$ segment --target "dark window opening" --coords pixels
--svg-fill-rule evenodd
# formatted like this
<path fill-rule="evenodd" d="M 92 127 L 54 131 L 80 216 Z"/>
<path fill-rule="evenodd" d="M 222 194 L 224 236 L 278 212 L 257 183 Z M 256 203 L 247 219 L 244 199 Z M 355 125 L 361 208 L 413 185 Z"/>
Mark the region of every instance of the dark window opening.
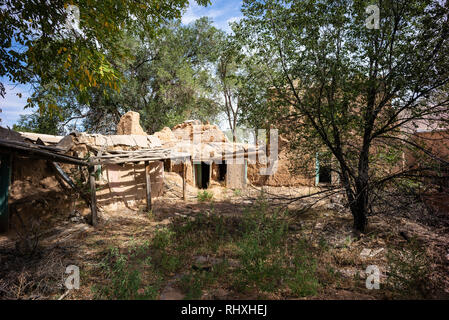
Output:
<path fill-rule="evenodd" d="M 331 183 L 331 168 L 328 166 L 320 166 L 319 171 L 319 183 Z"/>
<path fill-rule="evenodd" d="M 164 171 L 166 172 L 170 172 L 171 168 L 171 160 L 169 159 L 165 159 L 163 162 L 164 167 Z"/>
<path fill-rule="evenodd" d="M 227 170 L 227 166 L 226 163 L 220 163 L 222 164 L 218 164 L 218 181 L 225 181 L 226 177 Z"/>

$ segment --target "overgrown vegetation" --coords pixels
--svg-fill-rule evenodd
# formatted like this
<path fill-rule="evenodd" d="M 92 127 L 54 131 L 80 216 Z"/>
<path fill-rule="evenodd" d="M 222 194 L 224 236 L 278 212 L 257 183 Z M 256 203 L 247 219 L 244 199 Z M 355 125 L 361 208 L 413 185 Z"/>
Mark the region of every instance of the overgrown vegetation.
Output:
<path fill-rule="evenodd" d="M 153 299 L 157 297 L 157 278 L 152 278 L 148 276 L 152 269 L 151 258 L 148 254 L 149 247 L 148 243 L 138 246 L 132 247 L 122 254 L 118 248 L 111 248 L 107 253 L 100 266 L 108 281 L 106 285 L 94 286 L 93 291 L 97 299 L 117 299 L 121 300 L 136 299 Z M 148 283 L 149 279 L 152 282 Z"/>
<path fill-rule="evenodd" d="M 40 251 L 30 258 L 22 257 L 3 259 L 5 252 L 1 252 L 0 295 L 6 298 L 29 298 L 43 294 L 51 298 L 58 298 L 66 291 L 60 279 L 65 277 L 64 267 L 72 263 L 81 267 L 81 289 L 70 293 L 70 298 L 121 299 L 166 299 L 168 294 L 177 293 L 177 298 L 194 299 L 227 299 L 232 298 L 259 299 L 332 298 L 417 298 L 444 297 L 444 282 L 442 289 L 437 287 L 439 279 L 435 277 L 435 251 L 428 257 L 422 237 L 419 242 L 412 237 L 407 240 L 397 232 L 392 233 L 384 222 L 367 237 L 355 237 L 350 229 L 343 231 L 342 226 L 347 226 L 348 213 L 330 217 L 328 211 L 313 209 L 299 216 L 295 212 L 275 209 L 269 201 L 261 196 L 257 201 L 246 207 L 235 206 L 236 214 L 221 214 L 221 202 L 216 201 L 212 207 L 196 204 L 202 210 L 199 214 L 195 209 L 182 215 L 171 215 L 171 222 L 167 224 L 165 215 L 156 204 L 155 211 L 148 222 L 146 210 L 136 215 L 134 223 L 128 218 L 109 225 L 110 229 L 98 239 L 103 230 L 88 235 L 94 239 L 83 244 L 90 253 L 95 252 L 93 261 L 101 261 L 96 264 L 60 260 L 68 253 L 61 246 L 58 258 L 49 255 L 53 250 Z M 368 265 L 378 265 L 381 271 L 380 290 L 368 290 L 365 286 L 366 275 L 364 271 Z M 362 256 L 361 251 L 371 247 L 371 253 L 375 252 L 375 256 Z M 38 283 L 32 279 L 34 274 L 40 274 Z M 23 263 L 21 267 L 14 262 Z M 377 222 L 384 221 L 376 217 Z"/>
<path fill-rule="evenodd" d="M 206 190 L 202 191 L 199 191 L 197 195 L 197 198 L 199 202 L 213 201 L 212 200 L 214 195 L 212 194 L 214 193 L 209 192 Z"/>
<path fill-rule="evenodd" d="M 425 248 L 420 244 L 416 238 L 413 238 L 404 248 L 390 248 L 387 254 L 388 270 L 387 284 L 395 295 L 401 298 L 422 298 L 426 297 L 430 289 L 429 274 L 429 260 L 426 254 Z"/>
<path fill-rule="evenodd" d="M 110 249 L 100 265 L 108 282 L 95 288 L 96 298 L 121 299 L 145 299 L 157 297 L 162 280 L 176 279 L 176 286 L 183 291 L 186 299 L 200 299 L 205 290 L 224 285 L 226 290 L 241 294 L 255 295 L 260 298 L 272 294 L 288 297 L 304 297 L 316 295 L 320 286 L 316 272 L 318 263 L 312 253 L 315 249 L 304 239 L 295 242 L 289 239 L 287 218 L 284 212 L 271 212 L 263 199 L 259 199 L 255 206 L 245 211 L 242 217 L 226 217 L 215 214 L 200 214 L 193 219 L 177 218 L 172 225 L 157 230 L 151 242 L 123 250 L 116 248 Z"/>

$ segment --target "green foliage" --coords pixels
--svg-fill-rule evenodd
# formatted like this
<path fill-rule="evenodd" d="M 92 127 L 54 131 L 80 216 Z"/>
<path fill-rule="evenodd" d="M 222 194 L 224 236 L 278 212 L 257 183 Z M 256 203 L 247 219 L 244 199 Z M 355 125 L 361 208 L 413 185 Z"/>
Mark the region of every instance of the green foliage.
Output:
<path fill-rule="evenodd" d="M 154 218 L 154 214 L 153 210 L 150 210 L 145 212 L 147 217 L 149 220 L 153 220 Z"/>
<path fill-rule="evenodd" d="M 310 253 L 310 248 L 307 243 L 303 241 L 299 241 L 299 242 L 294 249 L 293 267 L 292 274 L 288 282 L 289 287 L 295 296 L 303 297 L 316 295 L 317 291 L 320 286 L 319 282 L 316 275 L 317 264 L 316 260 Z"/>
<path fill-rule="evenodd" d="M 26 132 L 31 132 L 45 134 L 56 135 L 60 135 L 64 134 L 64 130 L 61 128 L 60 124 L 64 117 L 64 113 L 60 110 L 44 110 L 42 113 L 38 111 L 30 114 L 25 115 L 21 115 L 18 123 L 13 125 L 13 130 L 17 131 Z"/>
<path fill-rule="evenodd" d="M 203 202 L 212 201 L 214 195 L 212 194 L 214 193 L 209 192 L 206 190 L 202 191 L 199 191 L 197 195 L 197 198 L 199 202 Z"/>
<path fill-rule="evenodd" d="M 188 300 L 197 300 L 201 298 L 202 294 L 202 290 L 204 286 L 204 284 L 202 280 L 202 273 L 198 274 L 194 273 L 195 274 L 188 274 L 183 276 L 180 280 L 180 287 L 182 291 L 186 293 L 185 299 Z"/>
<path fill-rule="evenodd" d="M 153 259 L 153 265 L 157 268 L 159 272 L 166 274 L 170 274 L 179 270 L 182 265 L 182 257 L 171 250 L 174 244 L 174 232 L 166 228 L 164 228 L 157 231 L 153 239 L 151 247 L 153 251 L 152 255 Z"/>
<path fill-rule="evenodd" d="M 283 282 L 287 283 L 294 296 L 306 296 L 315 295 L 319 286 L 318 280 L 315 273 L 316 269 L 316 262 L 309 252 L 310 248 L 305 241 L 301 240 L 291 248 L 287 240 L 288 227 L 280 214 L 268 214 L 266 201 L 260 200 L 256 206 L 247 213 L 244 222 L 244 232 L 241 240 L 237 243 L 241 265 L 237 272 L 242 276 L 238 276 L 235 283 L 236 287 L 242 290 L 254 286 L 263 291 L 272 292 L 277 291 Z M 293 258 L 286 255 L 291 249 L 293 253 Z"/>
<path fill-rule="evenodd" d="M 195 219 L 178 218 L 168 227 L 157 230 L 152 240 L 142 244 L 130 242 L 126 251 L 120 251 L 116 248 L 110 250 L 101 263 L 101 267 L 107 282 L 100 286 L 95 287 L 95 298 L 124 299 L 145 299 L 157 297 L 161 282 L 173 278 L 175 274 L 181 275 L 175 284 L 185 295 L 185 299 L 199 299 L 205 293 L 218 286 L 242 292 L 252 292 L 262 295 L 269 293 L 290 292 L 289 297 L 303 297 L 316 295 L 320 285 L 316 273 L 316 261 L 313 255 L 313 247 L 303 240 L 290 241 L 288 235 L 288 226 L 283 213 L 271 213 L 265 200 L 261 197 L 256 204 L 239 217 L 225 217 L 213 213 L 195 215 Z M 206 258 L 205 262 L 198 262 L 198 256 Z"/>
<path fill-rule="evenodd" d="M 108 283 L 104 285 L 96 286 L 93 289 L 96 299 L 116 299 L 120 300 L 137 299 L 155 299 L 158 293 L 157 284 L 145 284 L 142 278 L 143 270 L 151 268 L 151 260 L 147 258 L 142 260 L 138 257 L 148 250 L 148 243 L 140 247 L 132 247 L 127 254 L 120 253 L 119 248 L 111 248 L 107 255 L 103 260 L 100 265 L 107 279 Z"/>
<path fill-rule="evenodd" d="M 142 39 L 128 30 L 117 42 L 117 46 L 126 48 L 130 52 L 124 57 L 107 56 L 121 75 L 122 86 L 117 89 L 101 84 L 85 89 L 85 100 L 77 99 L 81 92 L 78 88 L 73 89 L 64 87 L 59 92 L 48 92 L 43 84 L 39 88 L 40 96 L 50 103 L 56 105 L 68 113 L 66 117 L 81 120 L 81 128 L 89 132 L 97 132 L 107 134 L 113 134 L 121 115 L 130 110 L 140 112 L 142 127 L 150 133 L 160 130 L 165 126 L 171 127 L 185 120 L 194 118 L 204 121 L 213 121 L 220 110 L 212 72 L 209 65 L 215 63 L 217 47 L 216 39 L 221 32 L 212 26 L 212 22 L 206 18 L 202 18 L 187 26 L 183 25 L 178 21 L 170 21 L 158 27 L 158 37 L 146 37 Z"/>
<path fill-rule="evenodd" d="M 405 147 L 416 148 L 412 139 L 404 138 L 401 131 L 407 125 L 413 126 L 430 115 L 435 123 L 447 128 L 448 97 L 446 84 L 449 80 L 449 39 L 440 31 L 448 27 L 442 18 L 448 15 L 449 7 L 437 1 L 400 0 L 376 2 L 380 10 L 379 29 L 366 28 L 367 7 L 374 2 L 367 0 L 312 0 L 292 1 L 274 0 L 266 1 L 248 0 L 243 3 L 242 10 L 244 17 L 234 28 L 236 38 L 248 54 L 251 67 L 245 77 L 253 83 L 243 81 L 248 93 L 241 98 L 246 115 L 244 120 L 262 127 L 275 126 L 289 141 L 294 157 L 302 160 L 298 164 L 307 174 L 311 164 L 310 156 L 325 150 L 331 152 L 338 165 L 334 169 L 338 172 L 354 217 L 354 227 L 362 232 L 366 225 L 366 217 L 375 199 L 376 189 L 391 177 L 399 176 L 396 166 Z M 430 153 L 424 152 L 428 161 Z"/>
<path fill-rule="evenodd" d="M 203 289 L 212 284 L 217 280 L 212 272 L 197 271 L 199 272 L 194 272 L 184 275 L 180 280 L 180 287 L 182 291 L 186 293 L 185 299 L 187 300 L 200 299 L 203 293 Z"/>
<path fill-rule="evenodd" d="M 187 0 L 134 1 L 128 0 L 118 3 L 114 1 L 76 0 L 69 2 L 79 8 L 79 30 L 67 28 L 67 24 L 74 24 L 67 19 L 67 2 L 60 0 L 49 2 L 36 2 L 24 0 L 15 1 L 6 0 L 0 9 L 0 40 L 2 49 L 0 53 L 0 76 L 15 82 L 26 83 L 32 80 L 39 80 L 42 89 L 30 98 L 29 104 L 37 104 L 41 109 L 54 106 L 51 102 L 45 104 L 42 93 L 57 93 L 63 90 L 78 90 L 77 100 L 86 103 L 89 99 L 88 89 L 101 85 L 114 90 L 119 90 L 122 74 L 116 67 L 115 60 L 123 59 L 132 52 L 121 41 L 126 32 L 130 32 L 141 38 L 154 37 L 158 34 L 158 28 L 167 20 L 180 18 L 182 10 L 189 4 Z M 204 5 L 209 4 L 208 0 L 198 0 L 197 3 Z"/>
<path fill-rule="evenodd" d="M 418 298 L 425 298 L 429 290 L 429 272 L 430 263 L 425 251 L 425 249 L 414 237 L 405 247 L 397 249 L 398 248 L 390 248 L 387 253 L 388 272 L 387 285 L 394 293 L 400 296 L 409 298 L 413 297 Z"/>

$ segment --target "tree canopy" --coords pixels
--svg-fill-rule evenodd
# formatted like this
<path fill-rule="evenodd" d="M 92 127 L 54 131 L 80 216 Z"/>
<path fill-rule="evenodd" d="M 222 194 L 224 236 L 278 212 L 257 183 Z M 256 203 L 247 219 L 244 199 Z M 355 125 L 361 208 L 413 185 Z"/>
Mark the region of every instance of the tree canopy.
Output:
<path fill-rule="evenodd" d="M 157 37 L 148 37 L 140 38 L 131 32 L 124 35 L 117 45 L 125 47 L 131 52 L 125 59 L 108 58 L 122 76 L 123 87 L 117 91 L 102 83 L 85 90 L 86 101 L 77 99 L 82 92 L 77 88 L 54 91 L 48 91 L 45 85 L 39 85 L 36 90 L 43 101 L 48 100 L 64 110 L 66 117 L 60 124 L 72 124 L 77 121 L 78 127 L 91 132 L 113 133 L 122 114 L 130 110 L 140 112 L 142 126 L 150 133 L 159 130 L 165 126 L 172 126 L 187 119 L 194 118 L 206 121 L 213 121 L 220 111 L 219 99 L 214 72 L 223 32 L 212 26 L 212 22 L 206 18 L 202 18 L 187 26 L 183 25 L 177 20 L 170 21 L 159 27 Z"/>
<path fill-rule="evenodd" d="M 431 119 L 444 126 L 444 114 L 448 114 L 449 98 L 447 88 L 449 77 L 449 30 L 448 17 L 449 11 L 447 2 L 430 1 L 381 1 L 377 3 L 380 13 L 379 29 L 366 27 L 366 20 L 369 15 L 366 10 L 372 1 L 354 0 L 341 0 L 337 1 L 319 0 L 287 1 L 275 0 L 260 1 L 244 0 L 242 10 L 245 16 L 236 30 L 237 34 L 259 67 L 259 76 L 264 79 L 271 96 L 264 104 L 256 96 L 246 104 L 253 121 L 264 121 L 278 125 L 291 138 L 292 144 L 301 155 L 299 159 L 313 158 L 317 152 L 325 151 L 331 153 L 336 164 L 334 168 L 345 191 L 354 219 L 354 228 L 364 230 L 367 221 L 366 217 L 371 211 L 376 188 L 393 178 L 408 176 L 413 172 L 400 166 L 401 152 L 412 144 L 410 127 L 422 120 Z M 388 166 L 381 165 L 385 159 L 396 160 Z M 385 154 L 397 154 L 386 158 Z"/>
<path fill-rule="evenodd" d="M 88 89 L 103 85 L 119 91 L 122 75 L 114 63 L 115 60 L 125 59 L 131 53 L 122 40 L 125 34 L 130 32 L 142 39 L 146 37 L 154 37 L 157 33 L 158 27 L 168 21 L 179 17 L 188 4 L 188 0 L 155 0 L 142 1 L 86 0 L 56 1 L 28 0 L 5 0 L 0 7 L 0 77 L 7 77 L 11 82 L 24 83 L 36 82 L 46 91 L 77 90 L 79 94 L 78 99 L 84 103 L 88 101 Z M 42 99 L 41 90 L 36 92 L 29 101 L 30 105 L 33 101 L 39 104 L 41 108 L 54 107 L 54 102 Z M 0 87 L 0 94 L 4 97 L 5 90 L 3 82 Z M 196 0 L 201 5 L 209 4 L 209 0 Z"/>

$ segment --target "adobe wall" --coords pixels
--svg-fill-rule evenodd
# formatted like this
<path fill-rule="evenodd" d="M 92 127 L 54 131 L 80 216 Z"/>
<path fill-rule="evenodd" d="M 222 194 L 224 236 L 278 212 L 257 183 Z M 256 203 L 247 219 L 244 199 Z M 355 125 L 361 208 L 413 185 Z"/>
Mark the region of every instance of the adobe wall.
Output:
<path fill-rule="evenodd" d="M 192 164 L 191 162 L 187 162 L 186 165 L 186 183 L 191 184 L 189 185 L 194 185 L 193 168 Z M 178 164 L 171 162 L 169 170 L 170 172 L 174 172 L 178 174 L 182 177 L 183 172 L 182 171 L 182 164 L 180 163 Z"/>
<path fill-rule="evenodd" d="M 276 168 L 273 175 L 264 175 L 260 173 L 260 170 L 268 166 L 259 162 L 259 160 L 255 163 L 249 163 L 248 166 L 248 174 L 247 172 L 249 182 L 257 186 L 267 185 L 268 186 L 315 186 L 315 161 L 308 159 L 304 161 L 311 163 L 306 165 L 311 169 L 307 169 L 311 172 L 311 177 L 303 173 L 294 173 L 292 172 L 294 161 L 292 161 L 293 154 L 289 151 L 288 141 L 281 137 L 279 137 L 278 144 L 278 156 Z"/>
<path fill-rule="evenodd" d="M 137 210 L 139 206 L 146 206 L 146 185 L 145 168 L 144 164 L 128 164 L 122 165 L 112 164 L 102 165 L 101 177 L 97 182 L 97 205 L 107 210 L 115 210 L 126 207 L 127 208 Z M 164 171 L 163 162 L 158 161 L 149 163 L 150 170 L 151 192 L 151 198 L 162 196 L 164 183 L 163 178 Z"/>
<path fill-rule="evenodd" d="M 22 222 L 30 229 L 32 222 L 36 222 L 42 227 L 49 227 L 52 220 L 57 219 L 65 219 L 72 210 L 76 209 L 80 211 L 84 211 L 85 207 L 84 203 L 73 197 L 71 190 L 65 191 L 60 185 L 53 170 L 48 164 L 46 160 L 41 160 L 18 157 L 14 157 L 13 162 L 8 203 L 9 204 L 11 232 L 15 230 L 22 230 Z"/>
<path fill-rule="evenodd" d="M 205 143 L 210 142 L 226 142 L 228 141 L 225 135 L 218 127 L 219 126 L 208 124 L 210 123 L 203 124 L 199 121 L 191 121 L 189 122 L 184 122 L 173 127 L 172 132 L 174 136 L 177 140 L 184 140 L 193 141 L 194 132 L 197 133 L 201 133 L 201 142 Z"/>
<path fill-rule="evenodd" d="M 429 149 L 432 153 L 445 160 L 449 161 L 449 130 L 444 131 L 422 132 L 415 133 L 414 141 L 419 144 L 424 146 Z M 410 167 L 416 166 L 419 162 L 419 155 L 414 153 L 410 151 L 406 151 L 404 156 L 406 164 Z"/>

